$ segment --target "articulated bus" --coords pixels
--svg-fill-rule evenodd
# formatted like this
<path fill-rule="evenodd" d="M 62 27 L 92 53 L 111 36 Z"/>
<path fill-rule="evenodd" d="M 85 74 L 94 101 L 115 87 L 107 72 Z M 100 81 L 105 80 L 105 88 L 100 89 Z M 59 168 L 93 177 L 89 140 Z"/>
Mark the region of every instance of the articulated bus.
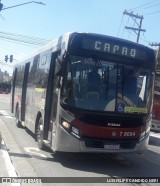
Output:
<path fill-rule="evenodd" d="M 155 79 L 154 94 L 153 106 L 152 121 L 151 129 L 155 131 L 160 132 L 160 69 L 158 69 L 156 70 Z"/>
<path fill-rule="evenodd" d="M 114 37 L 90 33 L 78 33 L 74 32 L 67 33 L 43 47 L 15 66 L 13 75 L 11 99 L 11 111 L 15 114 L 17 127 L 25 126 L 34 134 L 40 150 L 47 146 L 55 152 L 72 152 L 111 153 L 130 152 L 143 153 L 147 148 L 149 137 L 152 113 L 154 87 L 155 69 L 155 58 L 153 50 L 137 43 Z"/>

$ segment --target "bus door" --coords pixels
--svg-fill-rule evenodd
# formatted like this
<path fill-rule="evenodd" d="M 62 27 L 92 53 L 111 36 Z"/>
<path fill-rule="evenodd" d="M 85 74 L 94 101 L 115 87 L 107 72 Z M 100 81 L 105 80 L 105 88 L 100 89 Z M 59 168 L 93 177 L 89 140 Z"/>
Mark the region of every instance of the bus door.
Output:
<path fill-rule="evenodd" d="M 57 115 L 57 111 L 58 95 L 58 90 L 55 85 L 55 82 L 54 85 L 52 93 L 52 99 L 51 112 L 49 126 L 50 136 L 50 140 L 53 140 L 50 142 L 54 142 L 56 131 L 57 125 L 56 121 Z M 55 81 L 56 83 L 57 78 L 56 76 L 54 83 Z"/>
<path fill-rule="evenodd" d="M 24 78 L 23 83 L 22 92 L 22 96 L 21 111 L 21 121 L 25 121 L 25 107 L 26 99 L 27 85 L 29 71 L 30 63 L 26 63 L 25 66 Z"/>
<path fill-rule="evenodd" d="M 58 94 L 57 90 L 59 89 L 57 87 L 58 83 L 58 79 L 59 77 L 55 75 L 55 63 L 56 59 L 58 56 L 59 52 L 57 50 L 56 52 L 52 54 L 52 56 L 50 68 L 48 83 L 47 90 L 46 102 L 47 106 L 45 112 L 45 117 L 44 134 L 44 139 L 47 139 L 48 143 L 51 145 L 52 141 L 52 137 L 53 139 L 55 134 L 56 128 L 56 118 L 57 108 Z"/>
<path fill-rule="evenodd" d="M 14 103 L 15 91 L 15 87 L 17 72 L 17 68 L 15 68 L 13 76 L 12 87 L 11 100 L 11 113 L 15 112 L 14 111 Z"/>

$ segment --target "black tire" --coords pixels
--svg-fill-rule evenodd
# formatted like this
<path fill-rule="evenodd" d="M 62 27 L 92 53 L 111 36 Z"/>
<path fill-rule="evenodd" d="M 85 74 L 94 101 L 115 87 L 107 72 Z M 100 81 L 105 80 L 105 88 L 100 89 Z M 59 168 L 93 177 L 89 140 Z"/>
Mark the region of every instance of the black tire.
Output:
<path fill-rule="evenodd" d="M 22 128 L 21 122 L 19 120 L 19 110 L 17 106 L 16 113 L 16 125 L 18 128 Z"/>
<path fill-rule="evenodd" d="M 46 147 L 43 141 L 43 120 L 41 116 L 38 122 L 38 124 L 36 130 L 36 139 L 39 149 L 44 150 L 46 149 Z"/>

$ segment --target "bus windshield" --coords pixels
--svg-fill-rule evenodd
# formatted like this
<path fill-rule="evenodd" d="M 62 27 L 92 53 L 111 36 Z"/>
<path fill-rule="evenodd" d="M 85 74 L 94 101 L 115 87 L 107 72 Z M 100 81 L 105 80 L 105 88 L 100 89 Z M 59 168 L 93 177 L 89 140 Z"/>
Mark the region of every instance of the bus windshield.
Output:
<path fill-rule="evenodd" d="M 141 67 L 128 65 L 122 63 L 118 63 L 110 61 L 98 59 L 96 56 L 89 58 L 77 56 L 70 55 L 68 60 L 65 74 L 63 77 L 63 82 L 61 96 L 62 104 L 66 104 L 73 107 L 90 110 L 99 111 L 130 113 L 135 113 L 139 114 L 143 113 L 148 113 L 151 103 L 151 98 L 150 100 L 151 92 L 151 87 L 152 72 L 147 69 L 142 69 Z"/>

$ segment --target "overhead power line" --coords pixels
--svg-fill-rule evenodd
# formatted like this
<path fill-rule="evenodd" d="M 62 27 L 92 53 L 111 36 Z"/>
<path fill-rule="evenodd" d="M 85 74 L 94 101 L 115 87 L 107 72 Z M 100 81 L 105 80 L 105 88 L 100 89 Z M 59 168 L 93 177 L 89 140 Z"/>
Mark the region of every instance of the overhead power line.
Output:
<path fill-rule="evenodd" d="M 152 4 L 154 3 L 156 3 L 154 2 L 159 0 L 155 0 L 153 1 L 151 1 L 149 2 L 136 7 L 128 10 L 128 11 L 132 11 L 132 13 L 135 9 L 136 11 L 139 10 L 143 10 L 152 9 L 153 11 L 152 7 L 153 8 L 160 6 L 160 3 L 156 4 Z M 159 10 L 157 11 L 156 11 L 148 13 L 144 13 L 144 15 L 149 15 L 156 14 L 160 12 L 160 10 Z"/>
<path fill-rule="evenodd" d="M 18 42 L 27 44 L 31 45 L 42 46 L 49 42 L 51 40 L 39 38 L 37 37 L 29 36 L 18 34 L 8 32 L 4 32 L 0 31 L 0 39 L 4 39 Z"/>
<path fill-rule="evenodd" d="M 120 25 L 117 33 L 117 38 L 119 35 L 119 34 L 123 21 L 124 13 L 122 16 Z"/>
<path fill-rule="evenodd" d="M 121 35 L 121 39 L 123 36 L 125 31 L 125 27 L 124 27 Z M 129 20 L 129 16 L 126 22 L 126 25 L 128 25 L 130 18 Z M 124 14 L 123 13 L 123 15 L 124 15 Z"/>
<path fill-rule="evenodd" d="M 0 14 L 0 17 L 5 21 L 7 20 Z"/>
<path fill-rule="evenodd" d="M 150 43 L 151 46 L 159 46 L 160 48 L 160 43 L 156 43 L 158 42 L 154 43 Z"/>
<path fill-rule="evenodd" d="M 138 6 L 134 8 L 128 10 L 128 11 L 132 11 L 146 6 L 155 2 L 156 0 L 149 2 Z"/>
<path fill-rule="evenodd" d="M 150 15 L 158 13 L 160 13 L 160 10 L 155 12 L 144 14 L 145 15 Z"/>
<path fill-rule="evenodd" d="M 0 61 L 0 65 L 10 67 L 8 68 L 12 68 L 14 67 L 6 63 Z M 1 66 L 1 68 L 2 68 L 2 67 Z"/>
<path fill-rule="evenodd" d="M 148 7 L 143 8 L 142 10 L 151 8 L 155 7 L 160 6 L 160 4 L 155 4 L 157 5 L 153 5 Z"/>

